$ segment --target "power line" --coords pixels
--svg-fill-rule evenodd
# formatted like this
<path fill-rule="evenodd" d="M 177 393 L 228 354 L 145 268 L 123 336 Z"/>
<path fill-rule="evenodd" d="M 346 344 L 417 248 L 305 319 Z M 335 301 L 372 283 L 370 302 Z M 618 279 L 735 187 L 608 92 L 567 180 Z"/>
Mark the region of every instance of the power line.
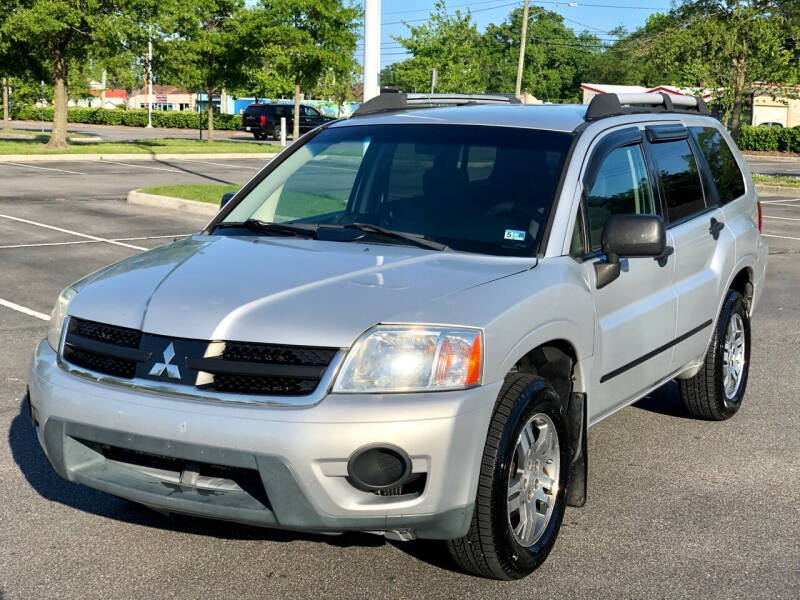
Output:
<path fill-rule="evenodd" d="M 487 11 L 510 6 L 518 5 L 522 4 L 522 0 L 518 0 L 515 2 L 511 2 L 509 3 L 496 5 L 488 8 L 485 8 L 468 11 L 471 14 Z M 389 25 L 411 23 L 428 21 L 430 18 L 421 18 L 419 19 L 405 20 L 389 22 L 382 23 L 382 25 Z M 453 13 L 447 13 L 448 16 L 453 16 Z"/>

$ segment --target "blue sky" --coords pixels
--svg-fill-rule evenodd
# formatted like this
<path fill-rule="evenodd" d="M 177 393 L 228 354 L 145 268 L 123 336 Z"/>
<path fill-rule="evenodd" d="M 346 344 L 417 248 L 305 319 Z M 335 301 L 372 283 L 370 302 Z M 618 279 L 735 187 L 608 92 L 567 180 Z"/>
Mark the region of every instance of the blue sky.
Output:
<path fill-rule="evenodd" d="M 631 31 L 643 24 L 649 15 L 655 12 L 664 12 L 670 8 L 670 0 L 591 0 L 572 2 L 564 0 L 530 2 L 559 13 L 565 18 L 565 24 L 577 32 L 585 30 L 603 37 L 603 33 L 621 24 Z M 433 7 L 434 0 L 382 0 L 382 46 L 381 67 L 404 58 L 402 48 L 391 39 L 391 35 L 405 35 L 408 30 L 400 21 L 424 21 Z M 522 0 L 514 2 L 510 0 L 447 0 L 448 13 L 470 8 L 479 29 L 483 30 L 488 24 L 502 22 L 514 8 L 523 5 Z M 363 54 L 363 43 L 359 43 L 359 55 Z"/>

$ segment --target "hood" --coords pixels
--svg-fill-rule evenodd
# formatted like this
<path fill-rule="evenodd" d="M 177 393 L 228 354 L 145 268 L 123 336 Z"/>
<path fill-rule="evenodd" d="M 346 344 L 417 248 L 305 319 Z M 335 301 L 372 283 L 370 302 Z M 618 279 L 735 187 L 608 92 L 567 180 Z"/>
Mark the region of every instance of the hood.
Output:
<path fill-rule="evenodd" d="M 533 267 L 536 258 L 507 258 L 455 252 L 438 252 L 403 246 L 345 243 L 274 237 L 240 237 L 199 235 L 143 253 L 104 269 L 75 284 L 78 293 L 68 311 L 73 316 L 169 336 L 209 340 L 231 340 L 348 348 L 360 333 L 379 322 L 391 322 L 395 314 L 414 315 L 415 321 L 426 322 L 426 303 Z M 453 314 L 451 323 L 458 324 L 458 314 Z"/>

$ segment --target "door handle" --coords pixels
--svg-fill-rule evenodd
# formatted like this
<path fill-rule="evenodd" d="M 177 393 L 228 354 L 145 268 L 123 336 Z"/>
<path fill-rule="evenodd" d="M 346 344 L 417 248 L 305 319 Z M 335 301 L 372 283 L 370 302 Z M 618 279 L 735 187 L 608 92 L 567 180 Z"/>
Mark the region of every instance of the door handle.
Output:
<path fill-rule="evenodd" d="M 671 246 L 666 246 L 662 254 L 653 258 L 658 262 L 659 266 L 664 267 L 668 261 L 668 257 L 674 253 L 674 248 Z"/>
<path fill-rule="evenodd" d="M 724 223 L 712 217 L 710 223 L 709 232 L 716 241 L 719 237 L 720 233 L 725 226 Z"/>

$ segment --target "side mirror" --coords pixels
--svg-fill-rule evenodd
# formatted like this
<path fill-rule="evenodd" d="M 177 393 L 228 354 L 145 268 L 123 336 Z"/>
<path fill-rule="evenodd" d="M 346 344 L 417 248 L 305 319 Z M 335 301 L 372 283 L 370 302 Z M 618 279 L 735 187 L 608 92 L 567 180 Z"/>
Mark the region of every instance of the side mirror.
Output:
<path fill-rule="evenodd" d="M 611 215 L 604 226 L 601 243 L 602 250 L 606 255 L 606 261 L 595 263 L 598 290 L 607 285 L 619 277 L 621 271 L 620 258 L 651 257 L 660 261 L 665 260 L 672 252 L 672 248 L 666 247 L 666 234 L 663 221 L 660 216 L 650 215 L 624 214 L 626 215 Z"/>
<path fill-rule="evenodd" d="M 234 196 L 236 192 L 229 192 L 231 193 L 227 193 L 223 194 L 221 200 L 220 204 L 220 208 L 224 207 Z"/>

